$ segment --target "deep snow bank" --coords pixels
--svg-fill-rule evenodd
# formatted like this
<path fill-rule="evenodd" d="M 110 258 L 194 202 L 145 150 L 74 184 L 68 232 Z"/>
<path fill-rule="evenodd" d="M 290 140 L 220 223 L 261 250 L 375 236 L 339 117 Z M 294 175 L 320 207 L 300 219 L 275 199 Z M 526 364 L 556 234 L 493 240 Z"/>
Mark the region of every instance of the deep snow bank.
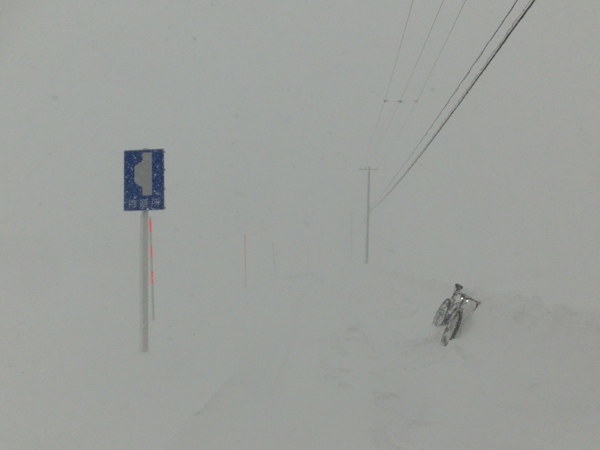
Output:
<path fill-rule="evenodd" d="M 465 291 L 484 302 L 458 338 L 445 347 L 438 345 L 441 331 L 430 324 L 436 308 L 452 290 L 452 284 L 402 278 L 399 274 L 361 267 L 342 270 L 327 276 L 280 280 L 277 288 L 253 293 L 248 307 L 252 318 L 244 361 L 208 402 L 188 422 L 167 447 L 173 449 L 302 449 L 499 448 L 596 448 L 600 436 L 595 419 L 600 411 L 600 394 L 595 387 L 600 373 L 600 317 L 597 313 L 576 311 L 565 306 L 549 306 L 539 299 L 493 297 L 481 289 L 466 287 Z"/>

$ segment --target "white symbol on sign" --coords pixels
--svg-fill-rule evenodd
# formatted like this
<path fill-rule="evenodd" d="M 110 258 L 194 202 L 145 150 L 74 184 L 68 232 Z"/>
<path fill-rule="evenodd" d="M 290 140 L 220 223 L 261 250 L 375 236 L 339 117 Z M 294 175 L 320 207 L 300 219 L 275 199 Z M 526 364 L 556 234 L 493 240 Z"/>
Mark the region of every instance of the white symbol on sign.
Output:
<path fill-rule="evenodd" d="M 142 196 L 150 196 L 153 194 L 152 173 L 152 152 L 143 152 L 142 155 L 142 161 L 134 167 L 134 182 L 142 188 Z"/>

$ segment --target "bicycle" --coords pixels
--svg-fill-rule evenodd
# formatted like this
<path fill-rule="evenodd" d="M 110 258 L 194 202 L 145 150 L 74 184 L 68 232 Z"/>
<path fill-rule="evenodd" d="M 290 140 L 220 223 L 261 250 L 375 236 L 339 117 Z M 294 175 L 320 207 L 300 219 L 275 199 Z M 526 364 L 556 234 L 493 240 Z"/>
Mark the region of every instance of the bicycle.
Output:
<path fill-rule="evenodd" d="M 472 312 L 482 303 L 476 300 L 462 292 L 463 287 L 459 284 L 455 284 L 455 290 L 453 294 L 450 298 L 445 299 L 435 314 L 433 324 L 438 327 L 446 325 L 446 327 L 442 335 L 441 344 L 447 346 L 448 342 L 456 337 L 462 322 L 464 315 L 467 311 Z"/>

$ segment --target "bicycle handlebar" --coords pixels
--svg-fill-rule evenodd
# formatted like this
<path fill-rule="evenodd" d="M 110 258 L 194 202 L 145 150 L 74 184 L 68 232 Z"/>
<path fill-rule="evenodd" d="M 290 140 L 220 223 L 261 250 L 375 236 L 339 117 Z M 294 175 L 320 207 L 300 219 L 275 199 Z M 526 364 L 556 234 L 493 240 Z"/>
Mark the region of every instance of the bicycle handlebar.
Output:
<path fill-rule="evenodd" d="M 479 305 L 480 307 L 481 302 L 471 297 L 464 294 L 462 294 L 462 299 L 469 301 L 470 300 L 474 302 L 475 302 L 476 305 L 475 310 Z"/>
<path fill-rule="evenodd" d="M 471 300 L 475 302 L 476 304 L 476 309 L 481 303 L 481 301 L 476 300 L 460 291 L 464 288 L 463 286 L 457 283 L 455 285 L 455 295 L 459 294 L 463 299 L 467 300 Z"/>

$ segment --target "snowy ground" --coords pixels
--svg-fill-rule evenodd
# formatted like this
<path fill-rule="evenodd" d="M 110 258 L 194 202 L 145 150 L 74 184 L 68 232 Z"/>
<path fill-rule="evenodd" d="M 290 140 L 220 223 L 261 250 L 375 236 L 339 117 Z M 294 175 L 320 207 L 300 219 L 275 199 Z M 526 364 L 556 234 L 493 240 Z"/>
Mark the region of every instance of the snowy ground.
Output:
<path fill-rule="evenodd" d="M 600 166 L 599 1 L 537 1 L 411 173 L 370 215 L 371 265 L 359 263 L 364 233 L 368 167 L 379 168 L 371 174 L 371 206 L 376 204 L 434 131 L 435 119 L 515 1 L 459 2 L 359 1 L 163 2 L 157 1 L 5 0 L 0 8 L 0 133 L 2 139 L 0 243 L 0 450 L 280 450 L 595 449 L 599 447 L 600 371 L 600 233 Z M 156 321 L 151 324 L 151 353 L 138 353 L 138 216 L 123 212 L 123 150 L 165 148 L 167 210 L 155 215 Z M 437 308 L 457 281 L 483 303 L 460 337 L 444 348 L 439 345 L 441 331 L 430 324 Z M 244 287 L 244 238 L 248 237 L 248 287 Z M 501 31 L 502 36 L 527 1 L 521 0 Z M 493 43 L 472 70 L 476 73 L 492 51 Z"/>
<path fill-rule="evenodd" d="M 354 266 L 317 273 L 278 276 L 242 291 L 231 288 L 207 292 L 196 302 L 174 302 L 160 305 L 152 331 L 152 351 L 148 354 L 136 353 L 135 335 L 127 341 L 102 337 L 102 320 L 84 329 L 65 329 L 61 332 L 40 317 L 28 326 L 7 314 L 2 319 L 3 363 L 0 370 L 2 384 L 0 449 L 172 449 L 501 449 L 595 449 L 600 438 L 597 420 L 600 410 L 600 391 L 596 388 L 600 372 L 600 314 L 548 304 L 537 298 L 507 298 L 467 285 L 465 291 L 483 302 L 460 336 L 445 348 L 439 344 L 441 330 L 430 324 L 436 308 L 452 290 L 452 282 L 420 280 L 366 266 Z"/>

